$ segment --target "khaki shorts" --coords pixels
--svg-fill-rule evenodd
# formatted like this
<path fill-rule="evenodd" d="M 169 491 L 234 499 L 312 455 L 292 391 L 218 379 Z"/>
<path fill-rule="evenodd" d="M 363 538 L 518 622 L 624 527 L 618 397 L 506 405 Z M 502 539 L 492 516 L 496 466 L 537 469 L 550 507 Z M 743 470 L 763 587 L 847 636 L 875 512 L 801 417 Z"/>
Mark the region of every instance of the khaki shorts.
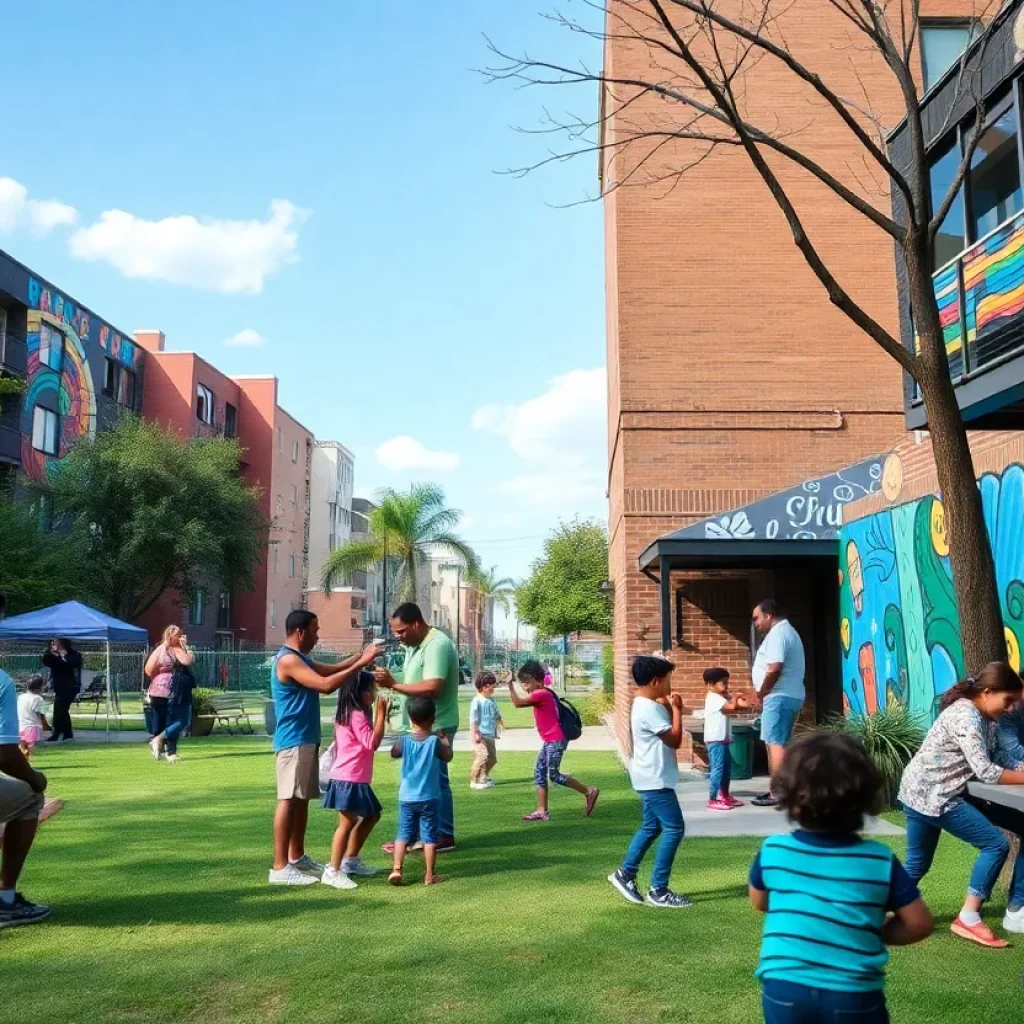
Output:
<path fill-rule="evenodd" d="M 0 773 L 0 824 L 16 821 L 37 819 L 44 806 L 44 795 L 32 790 L 29 784 Z"/>
<path fill-rule="evenodd" d="M 276 760 L 277 800 L 297 799 L 302 800 L 317 800 L 321 794 L 319 782 L 319 746 L 315 744 L 307 744 L 296 747 L 286 748 L 278 752 Z"/>

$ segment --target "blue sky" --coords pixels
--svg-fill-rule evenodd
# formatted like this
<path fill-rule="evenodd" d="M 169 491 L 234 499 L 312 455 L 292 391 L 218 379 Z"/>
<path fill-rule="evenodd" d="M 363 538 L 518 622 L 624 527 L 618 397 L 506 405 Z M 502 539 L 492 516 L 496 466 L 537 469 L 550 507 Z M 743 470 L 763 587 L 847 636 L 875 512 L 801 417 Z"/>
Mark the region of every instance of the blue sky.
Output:
<path fill-rule="evenodd" d="M 281 378 L 281 402 L 320 437 L 339 440 L 357 453 L 357 492 L 435 479 L 468 517 L 464 532 L 489 564 L 522 575 L 551 525 L 574 514 L 605 516 L 603 240 L 599 205 L 553 209 L 597 190 L 594 159 L 579 159 L 519 180 L 493 173 L 536 160 L 547 143 L 512 130 L 537 125 L 545 108 L 590 115 L 597 93 L 489 86 L 469 69 L 488 64 L 484 33 L 510 50 L 600 63 L 595 47 L 538 17 L 545 0 L 444 0 L 440 3 L 228 2 L 110 0 L 102 5 L 45 1 L 4 10 L 6 48 L 0 71 L 5 117 L 0 173 L 0 246 L 122 329 L 161 328 L 174 349 L 193 349 L 229 373 L 273 372 Z M 238 334 L 262 344 L 226 346 Z"/>

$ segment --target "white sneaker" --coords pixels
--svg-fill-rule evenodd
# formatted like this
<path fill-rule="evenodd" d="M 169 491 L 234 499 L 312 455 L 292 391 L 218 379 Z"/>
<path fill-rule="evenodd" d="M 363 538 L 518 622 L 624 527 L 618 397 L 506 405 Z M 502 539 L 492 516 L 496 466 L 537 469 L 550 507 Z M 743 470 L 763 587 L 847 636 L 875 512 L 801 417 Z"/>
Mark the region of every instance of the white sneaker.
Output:
<path fill-rule="evenodd" d="M 291 866 L 303 873 L 315 876 L 318 878 L 325 872 L 325 865 L 311 858 L 308 854 L 304 854 L 298 861 L 291 862 Z"/>
<path fill-rule="evenodd" d="M 377 868 L 365 864 L 360 857 L 356 857 L 343 860 L 342 865 L 342 872 L 350 876 L 361 877 L 374 877 L 379 873 Z M 328 867 L 327 871 L 332 870 Z"/>
<path fill-rule="evenodd" d="M 318 878 L 303 873 L 290 864 L 283 869 L 278 870 L 270 869 L 268 881 L 270 885 L 297 886 L 317 884 Z"/>
<path fill-rule="evenodd" d="M 489 778 L 477 788 L 484 789 L 489 789 L 494 787 L 495 783 L 493 779 Z"/>
<path fill-rule="evenodd" d="M 1024 933 L 1024 907 L 1013 911 L 1007 910 L 1003 920 L 1003 927 L 1005 931 L 1013 933 Z"/>
<path fill-rule="evenodd" d="M 481 790 L 486 788 L 485 784 L 474 782 L 470 782 L 470 790 Z"/>
<path fill-rule="evenodd" d="M 154 738 L 149 744 L 153 758 L 159 761 L 161 757 L 161 746 L 159 738 Z"/>
<path fill-rule="evenodd" d="M 180 760 L 179 756 L 175 754 L 167 755 L 166 759 L 168 763 L 175 764 L 179 762 Z"/>
<path fill-rule="evenodd" d="M 329 866 L 324 871 L 320 880 L 322 884 L 341 890 L 353 890 L 357 888 L 357 883 L 352 880 L 344 870 L 337 871 Z"/>

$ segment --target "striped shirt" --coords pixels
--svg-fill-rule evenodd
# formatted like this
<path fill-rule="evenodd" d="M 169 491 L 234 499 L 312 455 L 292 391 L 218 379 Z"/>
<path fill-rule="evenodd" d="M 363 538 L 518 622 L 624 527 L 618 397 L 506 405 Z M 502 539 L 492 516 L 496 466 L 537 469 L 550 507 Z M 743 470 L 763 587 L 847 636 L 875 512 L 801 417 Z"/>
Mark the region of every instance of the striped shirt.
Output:
<path fill-rule="evenodd" d="M 839 836 L 801 831 L 766 839 L 751 867 L 750 883 L 753 888 L 768 892 L 768 910 L 765 919 L 758 978 L 785 981 L 813 988 L 843 991 L 868 991 L 884 989 L 884 971 L 889 955 L 881 934 L 887 912 L 906 906 L 921 896 L 892 851 L 883 844 L 853 836 Z"/>

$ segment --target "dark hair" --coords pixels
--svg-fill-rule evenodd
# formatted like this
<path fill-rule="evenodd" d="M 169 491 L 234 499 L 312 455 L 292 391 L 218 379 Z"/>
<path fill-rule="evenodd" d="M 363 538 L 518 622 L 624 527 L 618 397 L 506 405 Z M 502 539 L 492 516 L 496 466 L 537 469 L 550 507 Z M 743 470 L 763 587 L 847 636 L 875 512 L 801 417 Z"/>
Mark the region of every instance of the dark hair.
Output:
<path fill-rule="evenodd" d="M 26 686 L 26 691 L 32 693 L 40 693 L 46 688 L 46 679 L 41 675 L 36 674 L 30 678 Z"/>
<path fill-rule="evenodd" d="M 66 652 L 70 653 L 74 651 L 74 649 L 69 639 L 65 637 L 59 637 L 58 642 L 62 645 Z"/>
<path fill-rule="evenodd" d="M 765 615 L 775 618 L 783 618 L 782 608 L 776 600 L 772 599 L 765 599 L 758 604 L 757 608 Z"/>
<path fill-rule="evenodd" d="M 970 677 L 957 683 L 942 694 L 940 701 L 940 711 L 945 710 L 958 700 L 964 698 L 973 700 L 982 694 L 985 690 L 1020 693 L 1024 688 L 1024 682 L 1008 663 L 995 661 L 987 664 L 977 677 Z"/>
<path fill-rule="evenodd" d="M 372 721 L 372 709 L 365 706 L 362 700 L 363 695 L 375 687 L 376 681 L 373 673 L 362 669 L 355 677 L 351 678 L 344 683 L 339 691 L 336 715 L 336 722 L 345 725 L 349 723 L 353 712 L 364 712 Z"/>
<path fill-rule="evenodd" d="M 720 667 L 713 667 L 704 670 L 703 676 L 703 680 L 706 685 L 711 685 L 723 681 L 728 681 L 731 675 L 727 669 Z"/>
<path fill-rule="evenodd" d="M 413 602 L 406 602 L 399 605 L 392 614 L 391 618 L 396 619 L 406 625 L 426 624 L 419 605 Z"/>
<path fill-rule="evenodd" d="M 631 671 L 635 686 L 646 686 L 669 675 L 675 668 L 673 663 L 661 657 L 640 655 L 633 660 Z"/>
<path fill-rule="evenodd" d="M 790 820 L 809 830 L 844 835 L 858 832 L 863 826 L 865 814 L 877 813 L 882 782 L 881 775 L 862 744 L 850 736 L 828 733 L 815 733 L 797 740 L 786 750 L 782 764 L 773 777 L 772 790 L 780 808 L 786 812 Z"/>
<path fill-rule="evenodd" d="M 518 669 L 517 678 L 521 681 L 528 679 L 543 683 L 546 673 L 544 666 L 538 661 L 534 659 L 529 659 Z"/>
<path fill-rule="evenodd" d="M 302 609 L 295 609 L 288 614 L 285 625 L 286 634 L 290 636 L 299 631 L 307 631 L 317 618 L 316 614 L 308 610 Z"/>
<path fill-rule="evenodd" d="M 489 671 L 482 671 L 477 676 L 475 680 L 475 687 L 478 691 L 482 690 L 485 686 L 497 685 L 497 680 L 495 674 Z"/>
<path fill-rule="evenodd" d="M 431 697 L 417 696 L 409 699 L 406 705 L 407 714 L 412 723 L 422 728 L 427 728 L 432 725 L 436 717 L 436 703 Z"/>

